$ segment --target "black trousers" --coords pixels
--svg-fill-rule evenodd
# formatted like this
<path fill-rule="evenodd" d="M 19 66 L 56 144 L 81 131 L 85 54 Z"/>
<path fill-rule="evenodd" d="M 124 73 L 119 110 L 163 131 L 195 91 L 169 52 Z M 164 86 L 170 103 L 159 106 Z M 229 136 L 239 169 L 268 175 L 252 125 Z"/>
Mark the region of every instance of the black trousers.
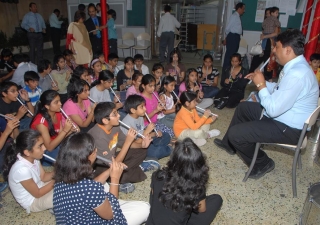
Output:
<path fill-rule="evenodd" d="M 210 225 L 213 220 L 220 209 L 223 201 L 220 195 L 214 194 L 206 197 L 206 210 L 205 212 L 196 214 L 197 213 L 192 213 L 189 219 L 187 224 L 190 225 L 200 225 L 198 224 L 205 225 Z"/>
<path fill-rule="evenodd" d="M 41 32 L 37 33 L 33 32 L 28 32 L 27 35 L 30 48 L 29 56 L 31 62 L 36 64 L 35 57 L 35 49 L 37 49 L 37 59 L 38 63 L 42 58 L 43 60 L 43 35 Z"/>
<path fill-rule="evenodd" d="M 61 29 L 53 27 L 50 27 L 51 34 L 51 38 L 53 47 L 54 54 L 56 55 L 61 54 L 60 47 L 60 39 Z"/>
<path fill-rule="evenodd" d="M 226 49 L 223 66 L 223 71 L 228 67 L 231 65 L 231 57 L 233 53 L 237 53 L 239 48 L 240 40 L 241 39 L 239 34 L 233 33 L 228 33 L 227 37 L 226 38 Z"/>
<path fill-rule="evenodd" d="M 271 52 L 271 43 L 270 39 L 267 39 L 267 41 L 263 56 L 261 58 L 259 55 L 255 55 L 252 59 L 251 65 L 250 66 L 249 73 L 251 73 L 255 71 L 261 63 L 266 61 L 270 56 Z M 268 80 L 272 78 L 272 71 L 267 71 L 267 66 L 265 66 L 264 69 L 264 74 L 265 80 Z"/>
<path fill-rule="evenodd" d="M 235 108 L 240 102 L 244 97 L 244 93 L 242 91 L 242 93 L 237 91 L 233 91 L 233 90 L 230 91 L 226 88 L 222 88 L 215 97 L 215 99 L 224 98 L 224 97 L 228 97 L 228 101 L 226 105 L 227 108 Z M 215 105 L 218 105 L 219 103 L 219 101 L 215 101 Z"/>
<path fill-rule="evenodd" d="M 112 53 L 114 53 L 118 55 L 117 44 L 117 39 L 110 39 L 108 40 L 109 46 L 109 54 Z M 102 49 L 101 50 L 102 52 Z"/>
<path fill-rule="evenodd" d="M 237 151 L 247 165 L 250 165 L 254 153 L 256 142 L 272 143 L 297 144 L 301 131 L 301 130 L 289 127 L 285 124 L 264 116 L 261 120 L 259 120 L 261 115 L 262 109 L 260 103 L 248 102 L 242 102 L 237 107 L 228 129 L 222 141 L 223 141 L 224 145 Z M 256 162 L 255 167 L 264 167 L 269 162 L 269 158 L 265 152 L 261 150 L 259 150 Z"/>
<path fill-rule="evenodd" d="M 159 48 L 159 52 L 160 62 L 164 62 L 167 60 L 168 63 L 170 60 L 170 53 L 173 51 L 174 47 L 174 32 L 162 32 L 160 38 Z M 165 59 L 165 53 L 167 49 L 168 46 L 167 59 Z"/>

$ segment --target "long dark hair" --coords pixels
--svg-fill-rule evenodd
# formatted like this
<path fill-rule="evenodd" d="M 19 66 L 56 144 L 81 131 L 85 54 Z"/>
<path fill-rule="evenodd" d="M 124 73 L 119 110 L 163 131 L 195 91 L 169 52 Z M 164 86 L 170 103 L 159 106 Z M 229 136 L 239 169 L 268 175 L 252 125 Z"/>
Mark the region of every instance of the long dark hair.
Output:
<path fill-rule="evenodd" d="M 91 88 L 99 84 L 101 84 L 101 81 L 105 81 L 112 80 L 114 79 L 114 75 L 111 71 L 107 70 L 102 70 L 99 74 L 99 75 L 98 79 L 94 81 L 91 85 Z"/>
<path fill-rule="evenodd" d="M 141 86 L 143 85 L 147 85 L 153 82 L 156 82 L 155 78 L 151 74 L 147 74 L 143 76 L 141 82 L 141 83 L 139 87 L 139 91 L 142 93 L 144 90 L 145 89 Z"/>
<path fill-rule="evenodd" d="M 161 86 L 159 92 L 159 94 L 165 94 L 166 90 L 164 86 L 169 84 L 173 82 L 176 82 L 174 78 L 175 77 L 170 76 L 166 76 L 162 79 Z"/>
<path fill-rule="evenodd" d="M 196 74 L 198 74 L 197 70 L 194 68 L 189 68 L 188 70 L 187 68 L 185 79 L 184 78 L 186 89 L 189 90 L 191 89 L 190 86 L 189 82 L 190 84 L 189 76 L 192 72 L 196 72 Z M 199 86 L 200 85 L 196 82 L 198 81 L 195 81 L 195 84 Z"/>
<path fill-rule="evenodd" d="M 156 173 L 156 179 L 160 180 L 164 180 L 164 184 L 158 197 L 160 202 L 165 206 L 176 212 L 179 211 L 184 211 L 188 213 L 198 210 L 199 206 L 198 202 L 200 197 L 204 194 L 206 190 L 205 186 L 208 181 L 209 176 L 208 172 L 209 168 L 206 164 L 205 157 L 199 147 L 189 138 L 187 138 L 182 141 L 177 142 L 174 149 L 171 154 L 170 159 L 164 168 Z"/>
<path fill-rule="evenodd" d="M 54 90 L 47 90 L 43 92 L 40 97 L 40 101 L 38 101 L 35 108 L 35 112 L 36 112 L 31 123 L 29 124 L 33 124 L 32 123 L 36 117 L 37 114 L 41 114 L 45 119 L 48 122 L 49 134 L 51 137 L 56 135 L 57 134 L 54 128 L 54 126 L 51 117 L 48 112 L 48 109 L 44 106 L 49 105 L 50 105 L 52 101 L 53 101 L 55 97 L 59 96 L 58 92 Z"/>
<path fill-rule="evenodd" d="M 24 154 L 24 150 L 27 150 L 31 152 L 33 151 L 33 148 L 36 143 L 41 135 L 38 131 L 30 129 L 31 130 L 25 130 L 20 133 L 16 139 L 16 142 L 9 146 L 6 152 L 5 159 L 5 161 L 3 169 L 3 175 L 6 181 L 7 179 L 8 181 L 8 176 L 11 168 L 16 161 L 17 159 L 17 155 L 19 152 L 21 156 L 25 156 Z"/>
<path fill-rule="evenodd" d="M 78 95 L 82 93 L 84 90 L 85 86 L 88 86 L 89 88 L 89 84 L 84 80 L 78 79 L 80 80 L 76 80 L 73 82 L 68 84 L 67 88 L 68 98 L 69 98 L 75 103 L 79 102 L 78 101 Z"/>
<path fill-rule="evenodd" d="M 81 79 L 81 75 L 86 72 L 88 72 L 88 69 L 81 65 L 80 65 L 76 67 L 73 71 L 71 78 L 69 82 L 70 83 L 74 82 L 75 80 L 79 80 Z"/>
<path fill-rule="evenodd" d="M 64 59 L 64 56 L 61 54 L 57 55 L 54 56 L 53 65 L 52 69 L 55 70 L 59 70 L 61 69 L 57 66 L 59 65 L 57 65 L 61 58 Z"/>
<path fill-rule="evenodd" d="M 190 102 L 197 98 L 197 94 L 195 92 L 191 91 L 185 91 L 181 93 L 180 98 L 180 103 L 176 105 L 176 113 L 180 110 L 182 106 L 185 106 L 186 108 L 186 102 L 187 102 L 191 103 Z"/>
<path fill-rule="evenodd" d="M 88 157 L 92 154 L 95 149 L 94 140 L 90 134 L 86 133 L 77 133 L 71 135 L 64 139 L 61 145 L 58 156 L 57 155 L 57 160 L 54 166 L 55 168 L 55 173 L 54 178 L 56 183 L 63 182 L 69 184 L 73 184 L 85 178 L 89 179 L 93 179 L 93 169 L 90 161 Z"/>

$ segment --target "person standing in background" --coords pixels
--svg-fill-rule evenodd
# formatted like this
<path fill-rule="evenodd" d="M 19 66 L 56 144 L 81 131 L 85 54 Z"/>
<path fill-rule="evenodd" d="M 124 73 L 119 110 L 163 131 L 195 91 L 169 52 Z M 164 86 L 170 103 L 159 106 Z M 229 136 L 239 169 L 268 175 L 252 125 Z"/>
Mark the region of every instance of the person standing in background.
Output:
<path fill-rule="evenodd" d="M 93 54 L 97 52 L 102 50 L 102 37 L 100 29 L 101 23 L 101 18 L 96 14 L 97 12 L 96 7 L 93 5 L 92 5 L 88 7 L 88 13 L 90 17 L 84 22 L 85 25 L 87 30 L 89 33 L 90 40 L 92 47 Z"/>
<path fill-rule="evenodd" d="M 23 29 L 27 30 L 28 34 L 27 35 L 30 48 L 29 56 L 32 63 L 35 63 L 35 50 L 37 47 L 37 60 L 40 61 L 43 57 L 43 33 L 46 33 L 46 26 L 43 18 L 37 11 L 37 7 L 36 3 L 32 2 L 29 4 L 29 8 L 30 12 L 26 13 L 22 21 L 21 26 Z"/>
<path fill-rule="evenodd" d="M 60 39 L 61 29 L 61 25 L 63 22 L 64 21 L 59 21 L 60 11 L 59 9 L 54 9 L 53 13 L 50 15 L 49 19 L 51 35 L 52 42 L 54 54 L 55 55 L 61 54 L 60 47 Z"/>
<path fill-rule="evenodd" d="M 227 46 L 226 47 L 226 50 L 224 58 L 223 69 L 223 71 L 228 67 L 230 66 L 231 58 L 232 54 L 237 52 L 238 51 L 241 38 L 240 37 L 243 33 L 241 21 L 240 17 L 245 13 L 245 4 L 241 2 L 238 2 L 235 8 L 235 12 L 232 14 L 226 27 L 225 32 L 226 37 L 223 41 L 223 45 Z"/>
<path fill-rule="evenodd" d="M 166 62 L 165 61 L 165 53 L 168 46 L 168 54 L 169 54 L 173 51 L 174 47 L 174 36 L 175 28 L 180 28 L 181 25 L 174 16 L 170 13 L 171 9 L 170 5 L 166 5 L 165 4 L 164 9 L 165 14 L 161 17 L 160 22 L 158 28 L 157 35 L 160 39 L 159 51 L 160 55 L 160 63 Z M 169 62 L 170 57 L 167 57 L 167 61 Z"/>

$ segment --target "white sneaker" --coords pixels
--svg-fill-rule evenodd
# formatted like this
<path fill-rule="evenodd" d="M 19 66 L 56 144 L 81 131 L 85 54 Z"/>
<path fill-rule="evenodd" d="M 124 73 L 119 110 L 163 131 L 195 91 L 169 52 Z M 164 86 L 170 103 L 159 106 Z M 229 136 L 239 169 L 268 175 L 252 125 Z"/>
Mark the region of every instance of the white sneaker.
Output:
<path fill-rule="evenodd" d="M 214 130 L 211 130 L 207 132 L 208 136 L 208 138 L 216 137 L 216 136 L 220 135 L 220 131 L 216 129 L 212 129 Z"/>
<path fill-rule="evenodd" d="M 200 147 L 206 144 L 207 141 L 204 139 L 200 139 L 192 138 L 193 142 L 199 147 Z"/>

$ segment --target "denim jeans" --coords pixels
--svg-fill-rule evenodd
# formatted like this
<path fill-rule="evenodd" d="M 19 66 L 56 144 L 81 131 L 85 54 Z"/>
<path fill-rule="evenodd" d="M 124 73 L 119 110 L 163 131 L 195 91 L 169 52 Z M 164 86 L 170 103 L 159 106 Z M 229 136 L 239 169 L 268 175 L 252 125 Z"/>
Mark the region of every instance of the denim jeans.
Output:
<path fill-rule="evenodd" d="M 212 98 L 216 96 L 219 91 L 219 88 L 218 87 L 208 86 L 202 86 L 202 90 L 204 93 L 204 98 Z"/>
<path fill-rule="evenodd" d="M 169 155 L 171 155 L 170 154 L 172 150 L 168 145 L 170 142 L 171 138 L 169 134 L 167 133 L 162 133 L 162 137 L 154 137 L 153 140 L 148 148 L 147 155 L 147 157 L 151 157 L 155 158 L 160 159 Z"/>
<path fill-rule="evenodd" d="M 30 117 L 25 116 L 25 117 L 20 120 L 19 132 L 21 132 L 25 130 L 29 130 L 30 128 L 30 124 L 32 120 L 32 118 Z"/>
<path fill-rule="evenodd" d="M 55 159 L 57 158 L 60 148 L 60 146 L 59 144 L 56 148 L 51 151 L 45 150 L 44 154 L 45 154 Z M 53 164 L 54 163 L 50 160 L 44 157 L 41 160 L 43 166 L 52 166 Z"/>
<path fill-rule="evenodd" d="M 172 114 L 168 114 L 163 117 L 164 118 L 158 119 L 157 123 L 161 123 L 167 126 L 167 127 L 172 129 L 173 127 L 173 123 L 176 116 L 176 114 L 174 113 L 170 113 Z"/>

